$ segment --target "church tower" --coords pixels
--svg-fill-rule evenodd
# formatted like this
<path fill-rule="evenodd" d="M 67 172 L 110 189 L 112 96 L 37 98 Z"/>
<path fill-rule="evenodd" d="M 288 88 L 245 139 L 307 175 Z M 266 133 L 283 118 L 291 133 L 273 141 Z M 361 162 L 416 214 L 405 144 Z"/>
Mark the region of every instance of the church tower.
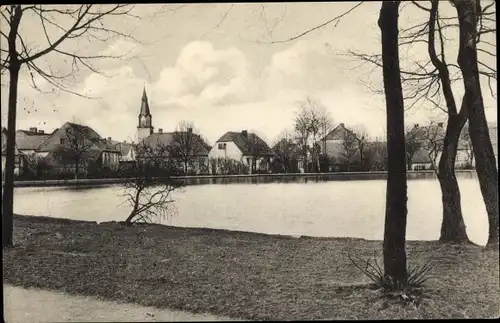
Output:
<path fill-rule="evenodd" d="M 149 107 L 148 100 L 145 88 L 144 87 L 143 93 L 140 111 L 138 118 L 137 137 L 138 143 L 153 133 L 152 118 Z"/>

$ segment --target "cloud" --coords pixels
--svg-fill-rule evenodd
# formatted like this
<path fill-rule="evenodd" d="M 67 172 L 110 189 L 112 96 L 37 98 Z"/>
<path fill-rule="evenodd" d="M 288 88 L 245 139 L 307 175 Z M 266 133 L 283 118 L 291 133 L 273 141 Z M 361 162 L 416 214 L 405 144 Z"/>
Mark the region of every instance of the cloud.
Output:
<path fill-rule="evenodd" d="M 186 45 L 181 51 L 174 66 L 163 69 L 158 80 L 153 89 L 155 96 L 161 97 L 169 94 L 162 102 L 166 104 L 180 104 L 190 108 L 200 105 L 226 104 L 231 100 L 238 100 L 243 101 L 248 98 L 246 85 L 251 83 L 248 79 L 248 63 L 244 55 L 237 48 L 215 49 L 210 42 L 202 41 L 194 41 Z"/>
<path fill-rule="evenodd" d="M 119 61 L 104 71 L 107 76 L 93 73 L 82 80 L 74 90 L 80 93 L 98 97 L 94 101 L 63 93 L 41 95 L 29 87 L 25 77 L 20 84 L 19 97 L 23 104 L 36 106 L 38 113 L 29 113 L 19 108 L 18 128 L 25 128 L 39 125 L 38 120 L 42 122 L 46 131 L 50 131 L 67 121 L 75 119 L 94 127 L 102 136 L 131 140 L 135 137 L 143 86 L 146 86 L 155 129 L 161 128 L 165 131 L 172 131 L 180 120 L 190 120 L 212 143 L 227 131 L 240 131 L 245 129 L 261 134 L 270 144 L 283 129 L 292 127 L 298 101 L 309 95 L 317 98 L 328 108 L 336 122 L 350 125 L 365 124 L 372 136 L 381 136 L 385 131 L 385 104 L 382 96 L 374 96 L 364 88 L 356 84 L 356 78 L 360 77 L 359 71 L 351 71 L 345 68 L 342 60 L 333 53 L 331 44 L 321 41 L 299 41 L 274 53 L 268 60 L 260 74 L 255 68 L 255 60 L 250 60 L 236 47 L 218 48 L 206 41 L 195 41 L 185 44 L 170 66 L 163 66 L 158 62 L 157 78 L 145 80 L 145 76 L 126 61 Z M 115 42 L 107 50 L 111 51 L 130 46 L 127 42 Z M 410 115 L 406 122 L 410 122 L 414 116 Z M 6 109 L 2 109 L 2 118 Z"/>

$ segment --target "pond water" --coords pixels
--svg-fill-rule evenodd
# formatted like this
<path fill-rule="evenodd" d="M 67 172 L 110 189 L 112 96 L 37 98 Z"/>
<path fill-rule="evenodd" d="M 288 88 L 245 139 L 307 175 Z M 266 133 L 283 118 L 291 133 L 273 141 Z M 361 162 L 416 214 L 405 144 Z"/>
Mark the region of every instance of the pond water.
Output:
<path fill-rule="evenodd" d="M 370 180 L 342 181 L 314 181 L 285 183 L 281 182 L 216 184 L 203 184 L 187 186 L 174 194 L 175 202 L 173 214 L 167 219 L 161 220 L 162 224 L 190 227 L 203 227 L 277 234 L 334 237 L 356 237 L 368 239 L 382 239 L 384 226 L 386 181 L 382 179 Z M 89 188 L 49 187 L 15 188 L 14 213 L 40 216 L 49 216 L 101 222 L 106 221 L 123 221 L 130 212 L 130 207 L 123 203 L 123 189 L 116 185 Z M 434 179 L 414 179 L 408 181 L 408 215 L 407 240 L 433 240 L 439 237 L 442 214 L 441 195 L 438 181 Z M 484 245 L 487 240 L 488 225 L 486 212 L 477 179 L 471 176 L 459 176 L 459 183 L 462 199 L 462 206 L 468 234 L 471 240 L 478 244 Z"/>

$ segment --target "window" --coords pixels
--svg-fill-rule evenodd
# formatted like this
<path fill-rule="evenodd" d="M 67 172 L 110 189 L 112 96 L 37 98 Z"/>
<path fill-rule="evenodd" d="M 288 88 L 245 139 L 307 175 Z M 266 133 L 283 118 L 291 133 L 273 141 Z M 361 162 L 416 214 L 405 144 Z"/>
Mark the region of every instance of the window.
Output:
<path fill-rule="evenodd" d="M 65 138 L 60 138 L 60 143 L 61 145 L 65 145 L 66 141 Z"/>
<path fill-rule="evenodd" d="M 226 148 L 226 143 L 219 143 L 218 145 L 218 149 L 221 150 L 227 149 Z"/>

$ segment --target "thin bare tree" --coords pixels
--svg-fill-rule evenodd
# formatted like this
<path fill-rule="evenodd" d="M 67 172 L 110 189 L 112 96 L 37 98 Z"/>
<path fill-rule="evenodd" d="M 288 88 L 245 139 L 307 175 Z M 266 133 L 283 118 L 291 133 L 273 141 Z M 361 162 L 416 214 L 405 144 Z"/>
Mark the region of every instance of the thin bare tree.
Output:
<path fill-rule="evenodd" d="M 88 155 L 92 147 L 95 147 L 93 142 L 89 135 L 88 128 L 80 125 L 72 125 L 64 130 L 64 134 L 61 140 L 60 148 L 55 151 L 55 157 L 62 163 L 72 165 L 74 170 L 74 178 L 77 179 L 80 172 L 80 168 L 82 165 L 86 171 Z"/>
<path fill-rule="evenodd" d="M 405 143 L 407 162 L 408 171 L 412 169 L 412 164 L 413 158 L 418 151 L 422 148 L 422 141 L 421 130 L 419 125 L 415 125 L 407 128 L 405 132 Z"/>
<path fill-rule="evenodd" d="M 347 171 L 350 171 L 350 166 L 353 158 L 359 150 L 359 140 L 354 132 L 347 127 L 343 127 L 341 131 L 341 142 L 342 150 L 341 155 L 345 162 L 347 166 Z"/>
<path fill-rule="evenodd" d="M 289 173 L 296 169 L 293 167 L 292 163 L 297 162 L 297 145 L 294 141 L 295 137 L 288 130 L 284 130 L 278 137 L 275 143 L 272 148 L 274 155 L 275 153 L 276 161 L 282 163 L 284 172 Z"/>
<path fill-rule="evenodd" d="M 294 127 L 296 134 L 296 141 L 299 146 L 301 150 L 304 163 L 304 172 L 309 171 L 307 166 L 308 162 L 309 138 L 310 138 L 309 123 L 309 116 L 306 110 L 302 109 L 296 114 Z"/>
<path fill-rule="evenodd" d="M 319 135 L 321 139 L 321 153 L 326 156 L 326 149 L 327 137 L 330 132 L 334 129 L 335 125 L 334 121 L 330 113 L 329 113 L 325 110 L 324 109 L 324 114 L 320 115 L 319 118 L 319 126 L 320 130 Z"/>
<path fill-rule="evenodd" d="M 177 169 L 176 164 L 172 160 L 168 159 L 169 151 L 169 147 L 159 143 L 155 145 L 149 145 L 142 143 L 136 147 L 137 153 L 137 162 L 133 169 L 132 176 L 128 173 L 124 178 L 122 184 L 125 189 L 125 201 L 133 208 L 124 222 L 128 225 L 138 222 L 151 222 L 157 220 L 161 220 L 171 213 L 174 200 L 171 194 L 185 185 L 183 182 L 175 178 L 177 174 Z"/>
<path fill-rule="evenodd" d="M 259 162 L 259 169 L 264 164 L 267 170 L 267 164 L 266 164 L 271 156 L 272 152 L 265 141 L 256 134 L 247 132 L 246 137 L 246 143 L 248 150 L 249 155 L 253 158 L 251 158 L 250 172 L 254 174 L 257 170 L 257 162 Z"/>
<path fill-rule="evenodd" d="M 433 170 L 437 177 L 438 175 L 439 177 L 438 160 L 439 157 L 443 151 L 445 131 L 443 127 L 443 123 L 432 120 L 429 124 L 425 126 L 420 128 L 421 149 L 425 150 L 431 164 Z"/>
<path fill-rule="evenodd" d="M 356 124 L 358 125 L 353 126 L 351 130 L 354 134 L 357 142 L 357 150 L 359 151 L 359 155 L 360 159 L 359 161 L 361 166 L 364 166 L 364 154 L 367 148 L 367 145 L 369 141 L 369 135 L 367 130 L 365 126 L 361 124 Z"/>
<path fill-rule="evenodd" d="M 318 141 L 323 138 L 324 138 L 332 128 L 333 124 L 333 120 L 325 107 L 320 100 L 310 96 L 308 96 L 302 101 L 297 102 L 300 109 L 295 121 L 295 128 L 298 132 L 302 142 L 306 142 L 307 146 L 311 146 L 311 151 L 313 166 L 313 171 L 316 172 L 319 170 L 319 160 L 318 156 L 320 152 Z"/>
<path fill-rule="evenodd" d="M 187 121 L 180 121 L 173 133 L 172 141 L 169 146 L 169 151 L 173 158 L 177 159 L 183 163 L 184 174 L 188 174 L 188 168 L 189 164 L 199 160 L 201 153 L 207 150 L 203 141 L 198 131 L 195 127 L 193 122 Z"/>
<path fill-rule="evenodd" d="M 101 54 L 89 55 L 67 49 L 64 45 L 69 42 L 86 39 L 100 42 L 108 40 L 112 37 L 122 37 L 133 39 L 131 35 L 109 28 L 106 24 L 107 19 L 111 17 L 133 17 L 131 11 L 134 6 L 119 4 L 115 5 L 73 5 L 59 6 L 37 5 L 0 5 L 0 23 L 3 28 L 0 32 L 1 52 L 0 68 L 3 80 L 4 72 L 9 72 L 8 84 L 9 88 L 8 109 L 8 126 L 5 174 L 5 182 L 3 192 L 2 216 L 3 222 L 3 247 L 13 245 L 12 237 L 13 225 L 13 203 L 14 161 L 18 84 L 21 67 L 26 67 L 31 76 L 32 86 L 39 89 L 35 81 L 35 74 L 40 77 L 56 88 L 66 92 L 85 96 L 74 91 L 65 83 L 82 67 L 94 72 L 98 70 L 92 65 L 92 61 L 105 58 L 118 58 L 122 56 L 105 55 Z M 31 22 L 38 21 L 40 29 L 44 34 L 45 45 L 28 43 L 22 33 L 21 25 L 26 16 Z M 71 71 L 67 73 L 58 73 L 47 66 L 41 63 L 41 59 L 50 55 L 58 56 L 59 60 L 69 60 L 71 64 Z"/>

